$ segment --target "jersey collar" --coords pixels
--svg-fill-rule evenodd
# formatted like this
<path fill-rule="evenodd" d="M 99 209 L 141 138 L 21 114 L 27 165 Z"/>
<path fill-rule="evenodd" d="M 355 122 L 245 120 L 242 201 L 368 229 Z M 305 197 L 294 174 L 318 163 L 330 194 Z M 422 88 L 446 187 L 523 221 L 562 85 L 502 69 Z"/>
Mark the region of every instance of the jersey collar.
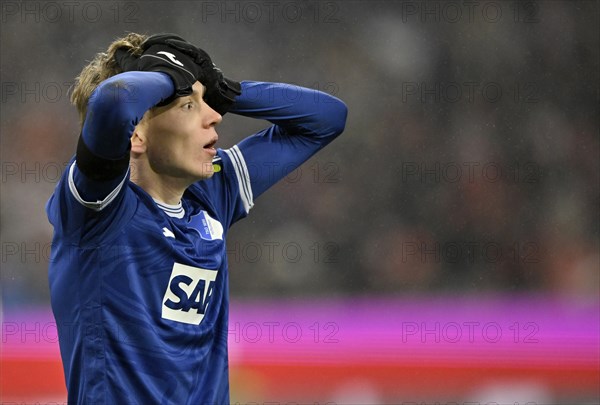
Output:
<path fill-rule="evenodd" d="M 179 219 L 183 218 L 185 214 L 185 210 L 184 209 L 181 201 L 180 200 L 178 204 L 173 205 L 164 203 L 159 201 L 155 199 L 153 199 L 159 208 L 163 210 L 169 217 L 177 218 Z"/>

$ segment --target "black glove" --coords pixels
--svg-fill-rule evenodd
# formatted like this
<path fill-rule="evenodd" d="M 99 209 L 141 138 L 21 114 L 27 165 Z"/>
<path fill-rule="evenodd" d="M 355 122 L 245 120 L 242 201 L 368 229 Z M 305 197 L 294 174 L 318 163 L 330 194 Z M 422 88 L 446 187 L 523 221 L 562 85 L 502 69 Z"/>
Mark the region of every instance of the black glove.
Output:
<path fill-rule="evenodd" d="M 210 57 L 205 51 L 193 45 L 177 35 L 171 34 L 156 34 L 146 39 L 141 47 L 145 50 L 158 45 L 165 45 L 184 54 L 200 67 L 196 77 L 206 88 L 204 99 L 208 105 L 223 116 L 230 109 L 234 102 L 236 97 L 241 94 L 241 87 L 240 83 L 224 77 L 220 69 L 215 66 Z"/>
<path fill-rule="evenodd" d="M 231 108 L 234 103 L 237 96 L 241 95 L 241 87 L 240 83 L 224 77 L 221 71 L 211 62 L 212 66 L 208 83 L 204 98 L 207 104 L 220 114 L 223 115 Z"/>
<path fill-rule="evenodd" d="M 192 86 L 196 82 L 201 70 L 200 66 L 187 55 L 174 48 L 161 44 L 156 44 L 147 47 L 139 58 L 132 55 L 124 48 L 118 49 L 115 53 L 115 60 L 123 71 L 130 71 L 135 70 L 161 72 L 168 74 L 171 78 L 175 87 L 174 95 L 163 101 L 158 105 L 166 105 L 173 101 L 175 98 L 188 95 L 193 92 Z"/>

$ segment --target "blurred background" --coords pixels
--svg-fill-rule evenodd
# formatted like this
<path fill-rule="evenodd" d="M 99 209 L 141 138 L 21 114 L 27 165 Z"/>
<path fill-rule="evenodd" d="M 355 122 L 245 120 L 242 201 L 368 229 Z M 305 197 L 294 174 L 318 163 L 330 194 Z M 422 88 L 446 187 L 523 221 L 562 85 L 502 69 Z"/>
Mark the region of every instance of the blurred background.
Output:
<path fill-rule="evenodd" d="M 68 1 L 2 1 L 1 6 L 1 197 L 0 201 L 2 325 L 1 400 L 22 403 L 65 403 L 65 390 L 54 322 L 49 305 L 47 269 L 52 231 L 43 209 L 74 150 L 79 130 L 78 116 L 68 100 L 68 88 L 87 61 L 125 32 L 175 32 L 205 49 L 228 76 L 239 79 L 283 82 L 325 91 L 344 100 L 350 109 L 346 129 L 341 137 L 258 199 L 249 217 L 232 227 L 228 242 L 231 297 L 230 346 L 232 402 L 245 403 L 448 403 L 453 402 L 541 404 L 599 403 L 600 398 L 599 113 L 599 6 L 597 1 L 272 1 Z M 221 148 L 228 147 L 269 124 L 228 114 L 219 129 Z"/>

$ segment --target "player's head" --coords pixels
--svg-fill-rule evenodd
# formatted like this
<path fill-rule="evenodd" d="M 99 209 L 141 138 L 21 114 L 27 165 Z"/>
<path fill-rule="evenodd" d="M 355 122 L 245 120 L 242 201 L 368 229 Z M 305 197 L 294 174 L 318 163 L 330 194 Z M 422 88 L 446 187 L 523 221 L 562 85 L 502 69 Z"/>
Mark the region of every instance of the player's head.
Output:
<path fill-rule="evenodd" d="M 215 128 L 222 120 L 222 116 L 209 106 L 203 98 L 206 87 L 196 80 L 192 94 L 176 98 L 166 106 L 158 106 L 149 110 L 137 126 L 131 139 L 131 157 L 137 168 L 149 169 L 153 173 L 168 178 L 172 181 L 184 186 L 213 175 L 214 171 L 212 161 L 216 154 L 215 144 L 218 138 Z"/>
<path fill-rule="evenodd" d="M 175 85 L 175 94 L 168 101 L 148 110 L 136 127 L 131 138 L 131 159 L 139 174 L 143 173 L 165 177 L 182 184 L 190 184 L 195 181 L 209 177 L 213 174 L 212 160 L 216 152 L 213 146 L 217 139 L 215 127 L 223 117 L 207 104 L 206 97 L 214 65 L 206 54 L 210 69 L 209 75 L 202 72 L 207 64 L 204 59 L 183 53 L 179 49 L 169 47 L 164 41 L 179 37 L 169 34 L 156 35 L 148 37 L 133 32 L 112 42 L 106 52 L 100 53 L 85 67 L 77 78 L 71 98 L 79 112 L 82 125 L 85 118 L 88 101 L 92 93 L 102 81 L 125 71 L 136 70 L 157 71 L 169 74 Z M 186 77 L 158 58 L 139 58 L 156 48 L 178 55 L 178 62 L 183 61 L 187 72 L 192 71 L 193 75 Z M 175 46 L 187 45 L 194 52 L 197 48 L 181 39 Z M 206 77 L 204 85 L 196 79 Z M 202 60 L 202 66 L 197 62 Z"/>

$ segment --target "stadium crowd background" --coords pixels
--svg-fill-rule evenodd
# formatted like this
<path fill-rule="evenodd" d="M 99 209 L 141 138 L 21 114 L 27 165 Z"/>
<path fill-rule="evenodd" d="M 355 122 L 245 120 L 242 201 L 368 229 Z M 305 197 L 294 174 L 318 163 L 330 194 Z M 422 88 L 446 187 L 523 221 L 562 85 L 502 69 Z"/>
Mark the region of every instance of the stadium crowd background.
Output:
<path fill-rule="evenodd" d="M 521 311 L 513 297 L 562 297 L 575 304 L 591 301 L 596 315 L 600 290 L 599 219 L 599 9 L 596 1 L 397 1 L 272 1 L 175 1 L 111 1 L 1 2 L 1 179 L 0 216 L 2 313 L 49 307 L 47 272 L 52 231 L 43 209 L 74 150 L 80 129 L 77 114 L 68 99 L 68 88 L 86 62 L 124 32 L 174 32 L 205 49 L 231 79 L 290 82 L 289 97 L 293 100 L 295 84 L 326 91 L 341 98 L 350 108 L 346 129 L 340 138 L 255 201 L 250 216 L 232 227 L 228 241 L 232 316 L 243 314 L 251 300 L 272 300 L 273 305 L 336 298 L 363 303 L 372 299 L 416 298 L 416 307 L 438 297 L 505 297 Z M 225 149 L 268 124 L 228 114 L 219 129 L 219 146 Z M 563 331 L 564 322 L 539 323 L 566 339 L 565 348 L 573 346 L 577 336 L 593 337 L 591 332 Z M 598 364 L 592 361 L 585 374 L 591 391 L 578 398 L 598 400 Z M 578 391 L 577 378 L 558 360 L 552 364 L 566 386 Z M 418 368 L 406 371 L 406 387 L 424 380 Z M 244 372 L 231 378 L 234 388 L 254 383 Z M 23 367 L 20 390 L 27 392 L 32 368 Z M 364 340 L 368 333 L 357 326 L 342 336 Z M 263 352 L 251 347 L 258 356 L 279 356 L 272 345 Z M 400 326 L 396 324 L 377 332 L 382 340 Z M 598 341 L 592 341 L 581 357 L 598 352 Z M 398 385 L 393 376 L 382 372 L 380 380 L 388 378 L 390 390 Z M 539 344 L 535 356 L 553 361 Z M 558 394 L 567 403 L 574 403 L 569 390 Z M 394 353 L 382 353 L 392 359 L 403 340 L 395 342 Z M 497 364 L 504 368 L 504 352 L 499 352 Z M 60 367 L 55 363 L 58 385 L 62 385 Z M 319 371 L 307 368 L 308 382 Z M 467 388 L 478 369 L 463 380 Z M 350 392 L 358 384 L 347 381 Z M 584 315 L 581 325 L 592 325 Z M 310 389 L 329 384 L 326 379 Z M 455 373 L 438 377 L 444 382 Z M 13 365 L 23 365 L 18 355 Z M 251 170 L 272 170 L 267 166 Z"/>

